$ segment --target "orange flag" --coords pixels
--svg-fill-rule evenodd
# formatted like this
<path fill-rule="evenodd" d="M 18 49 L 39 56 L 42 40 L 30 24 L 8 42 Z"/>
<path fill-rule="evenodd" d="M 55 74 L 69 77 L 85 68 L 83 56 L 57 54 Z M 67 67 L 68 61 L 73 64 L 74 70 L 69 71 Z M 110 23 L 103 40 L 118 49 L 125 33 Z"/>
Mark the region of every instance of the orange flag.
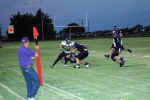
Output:
<path fill-rule="evenodd" d="M 39 34 L 35 26 L 33 26 L 33 33 L 34 39 L 37 39 L 39 35 Z"/>
<path fill-rule="evenodd" d="M 42 73 L 42 69 L 40 57 L 40 47 L 38 51 L 37 64 L 37 69 L 40 80 L 40 85 L 43 86 Z"/>
<path fill-rule="evenodd" d="M 38 56 L 36 60 L 37 60 L 37 68 L 38 74 L 40 81 L 40 85 L 43 86 L 42 74 L 42 70 L 40 56 L 40 47 L 38 51 Z M 33 34 L 36 44 L 37 46 L 38 44 L 38 38 L 39 34 L 35 26 L 33 28 Z"/>

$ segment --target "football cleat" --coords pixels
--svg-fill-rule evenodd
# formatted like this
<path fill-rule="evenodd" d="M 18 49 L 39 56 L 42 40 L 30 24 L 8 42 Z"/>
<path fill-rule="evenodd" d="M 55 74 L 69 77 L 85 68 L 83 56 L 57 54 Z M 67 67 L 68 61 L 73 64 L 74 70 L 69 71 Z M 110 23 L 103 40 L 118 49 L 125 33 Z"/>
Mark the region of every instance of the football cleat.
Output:
<path fill-rule="evenodd" d="M 50 64 L 50 68 L 54 68 L 54 65 L 52 64 Z"/>
<path fill-rule="evenodd" d="M 28 100 L 35 100 L 35 98 L 28 98 Z"/>
<path fill-rule="evenodd" d="M 84 66 L 88 67 L 87 68 L 91 66 L 91 64 L 88 64 Z"/>
<path fill-rule="evenodd" d="M 79 69 L 80 68 L 80 64 L 78 64 L 74 66 L 74 68 L 78 68 Z"/>
<path fill-rule="evenodd" d="M 103 55 L 107 58 L 109 58 L 109 55 L 107 54 Z"/>
<path fill-rule="evenodd" d="M 124 67 L 123 66 L 125 63 L 126 62 L 122 59 L 120 63 L 120 67 Z"/>
<path fill-rule="evenodd" d="M 132 53 L 132 50 L 130 49 L 127 50 L 129 51 L 127 52 Z"/>

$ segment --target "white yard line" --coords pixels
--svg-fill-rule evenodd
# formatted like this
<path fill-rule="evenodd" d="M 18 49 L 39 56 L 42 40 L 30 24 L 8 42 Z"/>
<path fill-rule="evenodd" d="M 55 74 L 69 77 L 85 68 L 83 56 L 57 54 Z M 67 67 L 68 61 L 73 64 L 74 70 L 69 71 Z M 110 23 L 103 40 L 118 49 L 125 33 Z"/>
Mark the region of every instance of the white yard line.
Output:
<path fill-rule="evenodd" d="M 58 88 L 50 85 L 44 82 L 44 84 L 48 87 L 56 90 L 60 92 L 60 93 L 64 93 L 65 94 L 71 96 L 75 98 L 78 98 L 78 100 L 84 100 L 84 99 L 73 94 L 71 94 L 71 93 Z M 92 83 L 92 84 L 86 81 L 85 81 L 78 79 L 74 79 L 80 81 L 87 84 L 97 86 L 95 87 L 99 87 L 99 85 L 95 84 Z M 103 73 L 98 73 L 92 70 L 93 71 L 89 70 L 91 72 L 93 72 L 97 75 L 107 75 Z M 138 88 L 132 87 L 129 88 L 135 89 L 139 91 L 145 92 L 144 91 L 144 90 Z M 111 76 L 110 77 L 114 78 L 123 79 L 121 77 L 117 76 Z M 135 80 L 124 78 L 126 80 L 131 81 L 135 81 Z M 15 70 L 12 70 L 15 72 L 21 75 L 21 73 L 20 73 Z M 144 82 L 139 82 L 142 83 Z M 149 85 L 148 83 L 147 85 Z"/>
<path fill-rule="evenodd" d="M 59 88 L 52 86 L 45 82 L 44 81 L 44 85 L 48 87 L 49 88 L 53 89 L 57 91 L 59 91 L 59 93 L 61 93 L 62 95 L 62 93 L 66 95 L 70 96 L 77 99 L 78 100 L 86 100 L 82 98 L 71 93 L 63 90 Z M 15 70 L 10 70 L 13 71 L 19 74 L 20 75 L 22 74 L 18 72 Z"/>
<path fill-rule="evenodd" d="M 70 96 L 75 98 L 79 100 L 86 100 L 82 98 L 71 93 L 58 88 L 50 85 L 46 83 L 45 84 L 46 86 L 53 89 L 58 91 L 62 93 Z"/>
<path fill-rule="evenodd" d="M 22 100 L 26 100 L 26 99 L 15 92 L 5 85 L 1 83 L 0 82 L 0 86 L 7 90 L 7 91 L 17 97 Z"/>
<path fill-rule="evenodd" d="M 127 55 L 122 55 L 126 58 L 139 59 L 144 59 L 142 58 L 146 59 L 149 59 L 150 57 L 150 55 L 138 54 L 125 54 Z"/>
<path fill-rule="evenodd" d="M 0 100 L 4 100 L 4 98 L 0 93 Z"/>

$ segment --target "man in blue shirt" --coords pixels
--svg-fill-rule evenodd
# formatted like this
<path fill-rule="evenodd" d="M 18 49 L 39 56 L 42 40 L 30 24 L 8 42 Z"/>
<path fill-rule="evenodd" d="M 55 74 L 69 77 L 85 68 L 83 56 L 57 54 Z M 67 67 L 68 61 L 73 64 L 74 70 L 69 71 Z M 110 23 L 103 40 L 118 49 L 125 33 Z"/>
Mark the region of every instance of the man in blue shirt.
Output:
<path fill-rule="evenodd" d="M 38 56 L 37 52 L 34 52 L 30 49 L 28 48 L 30 43 L 28 38 L 27 37 L 23 37 L 25 38 L 21 38 L 23 39 L 21 40 L 23 44 L 21 47 L 22 48 L 19 48 L 18 52 L 20 67 L 21 69 L 26 82 L 27 88 L 27 94 L 28 100 L 35 100 L 35 96 L 40 86 L 40 81 L 38 76 L 34 69 L 32 68 L 33 64 L 32 58 L 33 59 Z M 35 50 L 37 51 L 39 48 L 39 46 L 35 46 Z"/>

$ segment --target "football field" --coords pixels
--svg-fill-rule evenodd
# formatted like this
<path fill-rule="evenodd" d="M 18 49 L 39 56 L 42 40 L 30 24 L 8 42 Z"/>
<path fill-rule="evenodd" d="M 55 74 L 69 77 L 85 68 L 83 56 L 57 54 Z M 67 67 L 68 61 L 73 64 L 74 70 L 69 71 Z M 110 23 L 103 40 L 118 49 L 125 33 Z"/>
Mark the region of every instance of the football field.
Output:
<path fill-rule="evenodd" d="M 74 69 L 72 64 L 68 63 L 69 67 L 65 67 L 60 61 L 52 70 L 49 66 L 57 57 L 60 52 L 59 45 L 60 41 L 47 41 L 39 43 L 41 50 L 41 57 L 42 69 L 43 75 L 44 87 L 41 88 L 36 96 L 37 100 L 150 100 L 150 38 L 124 38 L 123 41 L 125 47 L 131 48 L 134 53 L 128 53 L 127 51 L 123 51 L 121 54 L 125 59 L 125 67 L 120 68 L 118 64 L 110 59 L 104 58 L 104 54 L 109 52 L 109 47 L 110 49 L 112 43 L 112 39 L 94 39 L 76 40 L 76 42 L 83 44 L 87 46 L 89 50 L 89 56 L 84 60 L 92 64 L 91 68 L 86 68 L 83 64 L 80 69 Z M 0 48 L 0 100 L 26 100 L 26 90 L 25 86 L 26 86 L 23 76 L 19 67 L 18 57 L 17 53 L 18 49 L 22 44 L 18 42 L 11 42 L 9 43 L 4 43 L 2 48 Z M 32 42 L 30 47 L 33 48 L 34 42 Z M 33 67 L 36 69 L 36 63 Z"/>

